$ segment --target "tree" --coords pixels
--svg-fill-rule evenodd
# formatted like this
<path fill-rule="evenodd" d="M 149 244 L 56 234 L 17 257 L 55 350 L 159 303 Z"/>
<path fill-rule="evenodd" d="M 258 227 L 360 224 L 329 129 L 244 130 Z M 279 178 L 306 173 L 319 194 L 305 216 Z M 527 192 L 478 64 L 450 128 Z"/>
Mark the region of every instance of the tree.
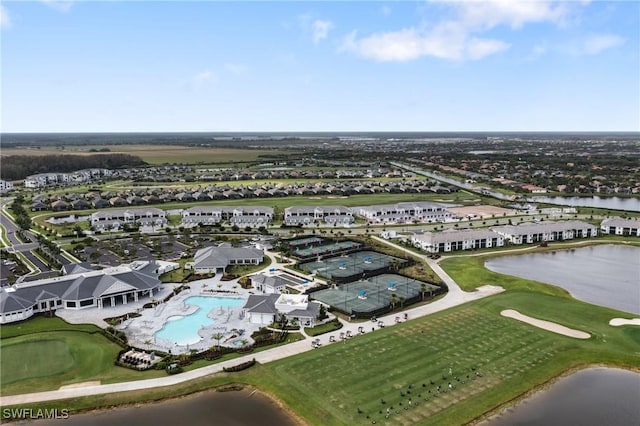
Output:
<path fill-rule="evenodd" d="M 147 350 L 150 350 L 150 346 L 152 342 L 152 341 L 148 339 L 143 342 L 147 347 Z"/>
<path fill-rule="evenodd" d="M 422 301 L 424 301 L 424 294 L 426 291 L 426 285 L 425 283 L 421 283 L 420 289 L 422 297 Z"/>
<path fill-rule="evenodd" d="M 220 345 L 220 340 L 225 336 L 222 333 L 218 332 L 214 334 L 213 333 L 212 338 L 216 339 L 217 343 L 217 347 L 221 346 Z"/>
<path fill-rule="evenodd" d="M 398 296 L 394 293 L 392 293 L 390 302 L 392 307 L 392 310 L 395 310 L 396 305 L 398 302 Z"/>
<path fill-rule="evenodd" d="M 319 313 L 317 318 L 321 321 L 327 318 L 328 317 L 327 312 L 325 306 L 321 304 L 320 306 Z"/>

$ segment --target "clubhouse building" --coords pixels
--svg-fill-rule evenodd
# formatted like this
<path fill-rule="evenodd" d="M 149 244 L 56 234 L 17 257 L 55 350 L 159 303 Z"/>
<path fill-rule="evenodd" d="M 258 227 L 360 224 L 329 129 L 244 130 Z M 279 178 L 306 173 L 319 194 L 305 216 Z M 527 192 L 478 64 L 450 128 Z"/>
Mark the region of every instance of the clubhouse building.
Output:
<path fill-rule="evenodd" d="M 596 237 L 598 232 L 597 227 L 585 222 L 579 221 L 561 221 L 557 222 L 524 223 L 517 225 L 511 225 L 492 227 L 491 230 L 501 235 L 512 244 L 524 244 L 537 243 L 549 241 L 559 241 L 570 240 L 576 238 L 583 238 Z"/>
<path fill-rule="evenodd" d="M 216 247 L 209 247 L 198 250 L 195 255 L 194 262 L 185 265 L 186 270 L 190 268 L 197 274 L 212 273 L 223 273 L 228 265 L 259 265 L 264 259 L 264 251 L 256 248 L 232 247 L 227 243 Z"/>
<path fill-rule="evenodd" d="M 317 302 L 309 302 L 309 295 L 299 294 L 269 294 L 267 295 L 250 295 L 243 308 L 244 316 L 253 324 L 267 326 L 275 322 L 281 314 L 285 316 L 289 322 L 294 321 L 303 326 L 314 327 L 320 312 L 320 304 Z"/>
<path fill-rule="evenodd" d="M 605 219 L 601 222 L 600 229 L 602 234 L 616 235 L 631 236 L 640 236 L 640 220 L 636 219 L 608 218 L 610 219 Z"/>
<path fill-rule="evenodd" d="M 462 230 L 449 230 L 441 232 L 427 232 L 420 234 L 414 234 L 411 238 L 411 243 L 415 246 L 429 253 L 436 253 L 449 252 L 454 251 L 498 247 L 504 246 L 504 236 L 490 230 L 484 229 L 466 229 Z"/>
<path fill-rule="evenodd" d="M 311 225 L 318 222 L 323 222 L 329 225 L 338 226 L 348 226 L 354 222 L 354 218 L 351 209 L 343 206 L 292 206 L 284 209 L 284 220 L 285 224 L 290 226 L 305 225 Z"/>
<path fill-rule="evenodd" d="M 141 298 L 150 298 L 159 291 L 160 282 L 157 277 L 160 271 L 159 266 L 153 261 L 137 261 L 130 264 L 98 270 L 91 270 L 83 266 L 67 267 L 62 271 L 69 273 L 63 276 L 22 283 L 0 288 L 0 323 L 4 324 L 28 319 L 35 313 L 53 311 L 59 309 L 69 309 L 104 308 L 136 302 Z"/>

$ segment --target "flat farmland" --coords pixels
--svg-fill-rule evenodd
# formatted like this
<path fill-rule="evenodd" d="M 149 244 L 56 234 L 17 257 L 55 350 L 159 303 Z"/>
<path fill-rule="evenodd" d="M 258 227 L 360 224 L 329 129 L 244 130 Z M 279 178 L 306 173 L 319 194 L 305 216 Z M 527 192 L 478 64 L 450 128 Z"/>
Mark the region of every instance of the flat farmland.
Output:
<path fill-rule="evenodd" d="M 38 149 L 10 148 L 2 150 L 2 156 L 19 155 L 35 156 L 50 155 L 94 155 L 119 153 L 139 156 L 144 161 L 150 164 L 157 165 L 168 163 L 211 164 L 258 161 L 264 155 L 285 157 L 294 151 L 259 149 L 244 149 L 209 147 L 196 147 L 161 145 L 104 145 L 102 146 L 76 146 L 67 147 L 63 150 L 55 147 L 49 147 Z M 108 152 L 94 152 L 102 149 L 108 149 Z"/>

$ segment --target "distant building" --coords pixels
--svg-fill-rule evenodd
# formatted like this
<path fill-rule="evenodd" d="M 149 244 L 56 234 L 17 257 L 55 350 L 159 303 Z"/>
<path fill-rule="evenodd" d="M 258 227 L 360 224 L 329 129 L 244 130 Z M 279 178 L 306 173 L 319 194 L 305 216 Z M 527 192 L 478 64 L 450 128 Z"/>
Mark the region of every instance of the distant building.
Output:
<path fill-rule="evenodd" d="M 449 230 L 441 232 L 426 232 L 422 234 L 415 234 L 411 237 L 411 241 L 414 246 L 430 253 L 438 253 L 463 250 L 500 247 L 504 246 L 504 237 L 498 233 L 485 229 L 466 229 L 464 230 Z"/>
<path fill-rule="evenodd" d="M 501 235 L 512 244 L 520 244 L 537 243 L 551 241 L 559 241 L 570 240 L 576 238 L 588 238 L 597 236 L 597 228 L 590 224 L 580 221 L 567 221 L 549 222 L 548 221 L 537 223 L 523 223 L 519 225 L 511 225 L 492 227 L 491 230 Z"/>
<path fill-rule="evenodd" d="M 84 309 L 94 307 L 101 308 L 112 307 L 138 301 L 140 297 L 150 297 L 157 293 L 160 282 L 157 277 L 159 271 L 155 262 L 138 261 L 131 264 L 108 268 L 96 271 L 90 270 L 86 265 L 66 266 L 64 271 L 71 273 L 63 276 L 22 283 L 0 288 L 0 323 L 9 323 L 27 319 L 35 313 L 44 312 L 60 309 Z"/>
<path fill-rule="evenodd" d="M 285 224 L 290 226 L 305 225 L 311 225 L 317 222 L 323 222 L 329 225 L 344 226 L 352 224 L 355 220 L 351 209 L 343 206 L 294 206 L 284 209 L 284 218 Z"/>
<path fill-rule="evenodd" d="M 257 206 L 244 207 L 238 206 L 234 207 L 230 206 L 196 206 L 183 210 L 182 215 L 182 226 L 193 226 L 201 224 L 206 225 L 212 225 L 223 222 L 228 222 L 233 225 L 241 227 L 249 226 L 253 227 L 266 226 L 273 220 L 274 213 L 273 208 L 269 207 Z"/>
<path fill-rule="evenodd" d="M 70 177 L 67 173 L 43 173 L 41 174 L 31 175 L 24 179 L 24 188 L 39 188 L 60 185 L 65 185 L 69 183 Z"/>
<path fill-rule="evenodd" d="M 264 260 L 264 251 L 253 248 L 238 248 L 227 246 L 220 246 L 218 247 L 209 247 L 198 250 L 194 257 L 194 262 L 189 266 L 193 269 L 195 273 L 223 273 L 228 265 L 259 265 Z"/>
<path fill-rule="evenodd" d="M 640 236 L 640 220 L 636 219 L 608 218 L 610 219 L 605 219 L 601 222 L 600 229 L 603 234 L 615 235 L 632 236 Z"/>
<path fill-rule="evenodd" d="M 8 192 L 14 189 L 14 185 L 13 182 L 7 181 L 0 179 L 0 194 L 3 194 Z"/>
<path fill-rule="evenodd" d="M 92 214 L 90 218 L 91 226 L 97 230 L 114 229 L 119 229 L 126 224 L 136 224 L 144 226 L 150 226 L 161 227 L 167 224 L 166 214 L 165 211 L 157 208 L 135 208 L 131 209 L 108 209 L 99 211 Z"/>
<path fill-rule="evenodd" d="M 452 217 L 452 214 L 447 210 L 445 205 L 429 202 L 402 202 L 394 204 L 366 206 L 353 208 L 355 213 L 373 223 L 382 224 L 410 223 L 415 222 L 432 222 L 443 221 Z"/>

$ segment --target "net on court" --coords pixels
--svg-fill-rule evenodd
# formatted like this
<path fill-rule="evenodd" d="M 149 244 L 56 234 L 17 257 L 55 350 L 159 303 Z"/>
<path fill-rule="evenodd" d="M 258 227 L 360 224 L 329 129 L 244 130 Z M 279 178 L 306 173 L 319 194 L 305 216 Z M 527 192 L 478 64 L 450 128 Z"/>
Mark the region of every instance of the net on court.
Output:
<path fill-rule="evenodd" d="M 394 262 L 400 267 L 408 262 L 403 259 L 372 251 L 365 250 L 351 253 L 340 256 L 330 257 L 325 258 L 321 257 L 317 260 L 300 264 L 300 268 L 310 273 L 315 273 L 321 276 L 331 279 L 337 279 L 349 277 L 360 277 L 364 272 L 375 271 L 387 267 Z"/>
<path fill-rule="evenodd" d="M 432 284 L 395 274 L 383 274 L 366 279 L 342 285 L 335 289 L 321 290 L 313 293 L 313 298 L 348 313 L 357 312 L 371 312 L 388 306 L 393 302 L 399 307 L 402 299 L 404 300 L 421 295 L 423 283 L 424 287 L 425 297 L 440 288 Z"/>
<path fill-rule="evenodd" d="M 288 244 L 291 248 L 308 246 L 311 245 L 316 244 L 320 244 L 325 240 L 319 237 L 306 237 L 308 238 L 304 238 L 295 240 L 291 240 L 287 242 Z"/>
<path fill-rule="evenodd" d="M 298 257 L 304 258 L 335 253 L 360 247 L 361 245 L 360 243 L 352 241 L 341 241 L 328 244 L 307 246 L 307 247 L 297 249 L 293 251 L 293 254 Z"/>

